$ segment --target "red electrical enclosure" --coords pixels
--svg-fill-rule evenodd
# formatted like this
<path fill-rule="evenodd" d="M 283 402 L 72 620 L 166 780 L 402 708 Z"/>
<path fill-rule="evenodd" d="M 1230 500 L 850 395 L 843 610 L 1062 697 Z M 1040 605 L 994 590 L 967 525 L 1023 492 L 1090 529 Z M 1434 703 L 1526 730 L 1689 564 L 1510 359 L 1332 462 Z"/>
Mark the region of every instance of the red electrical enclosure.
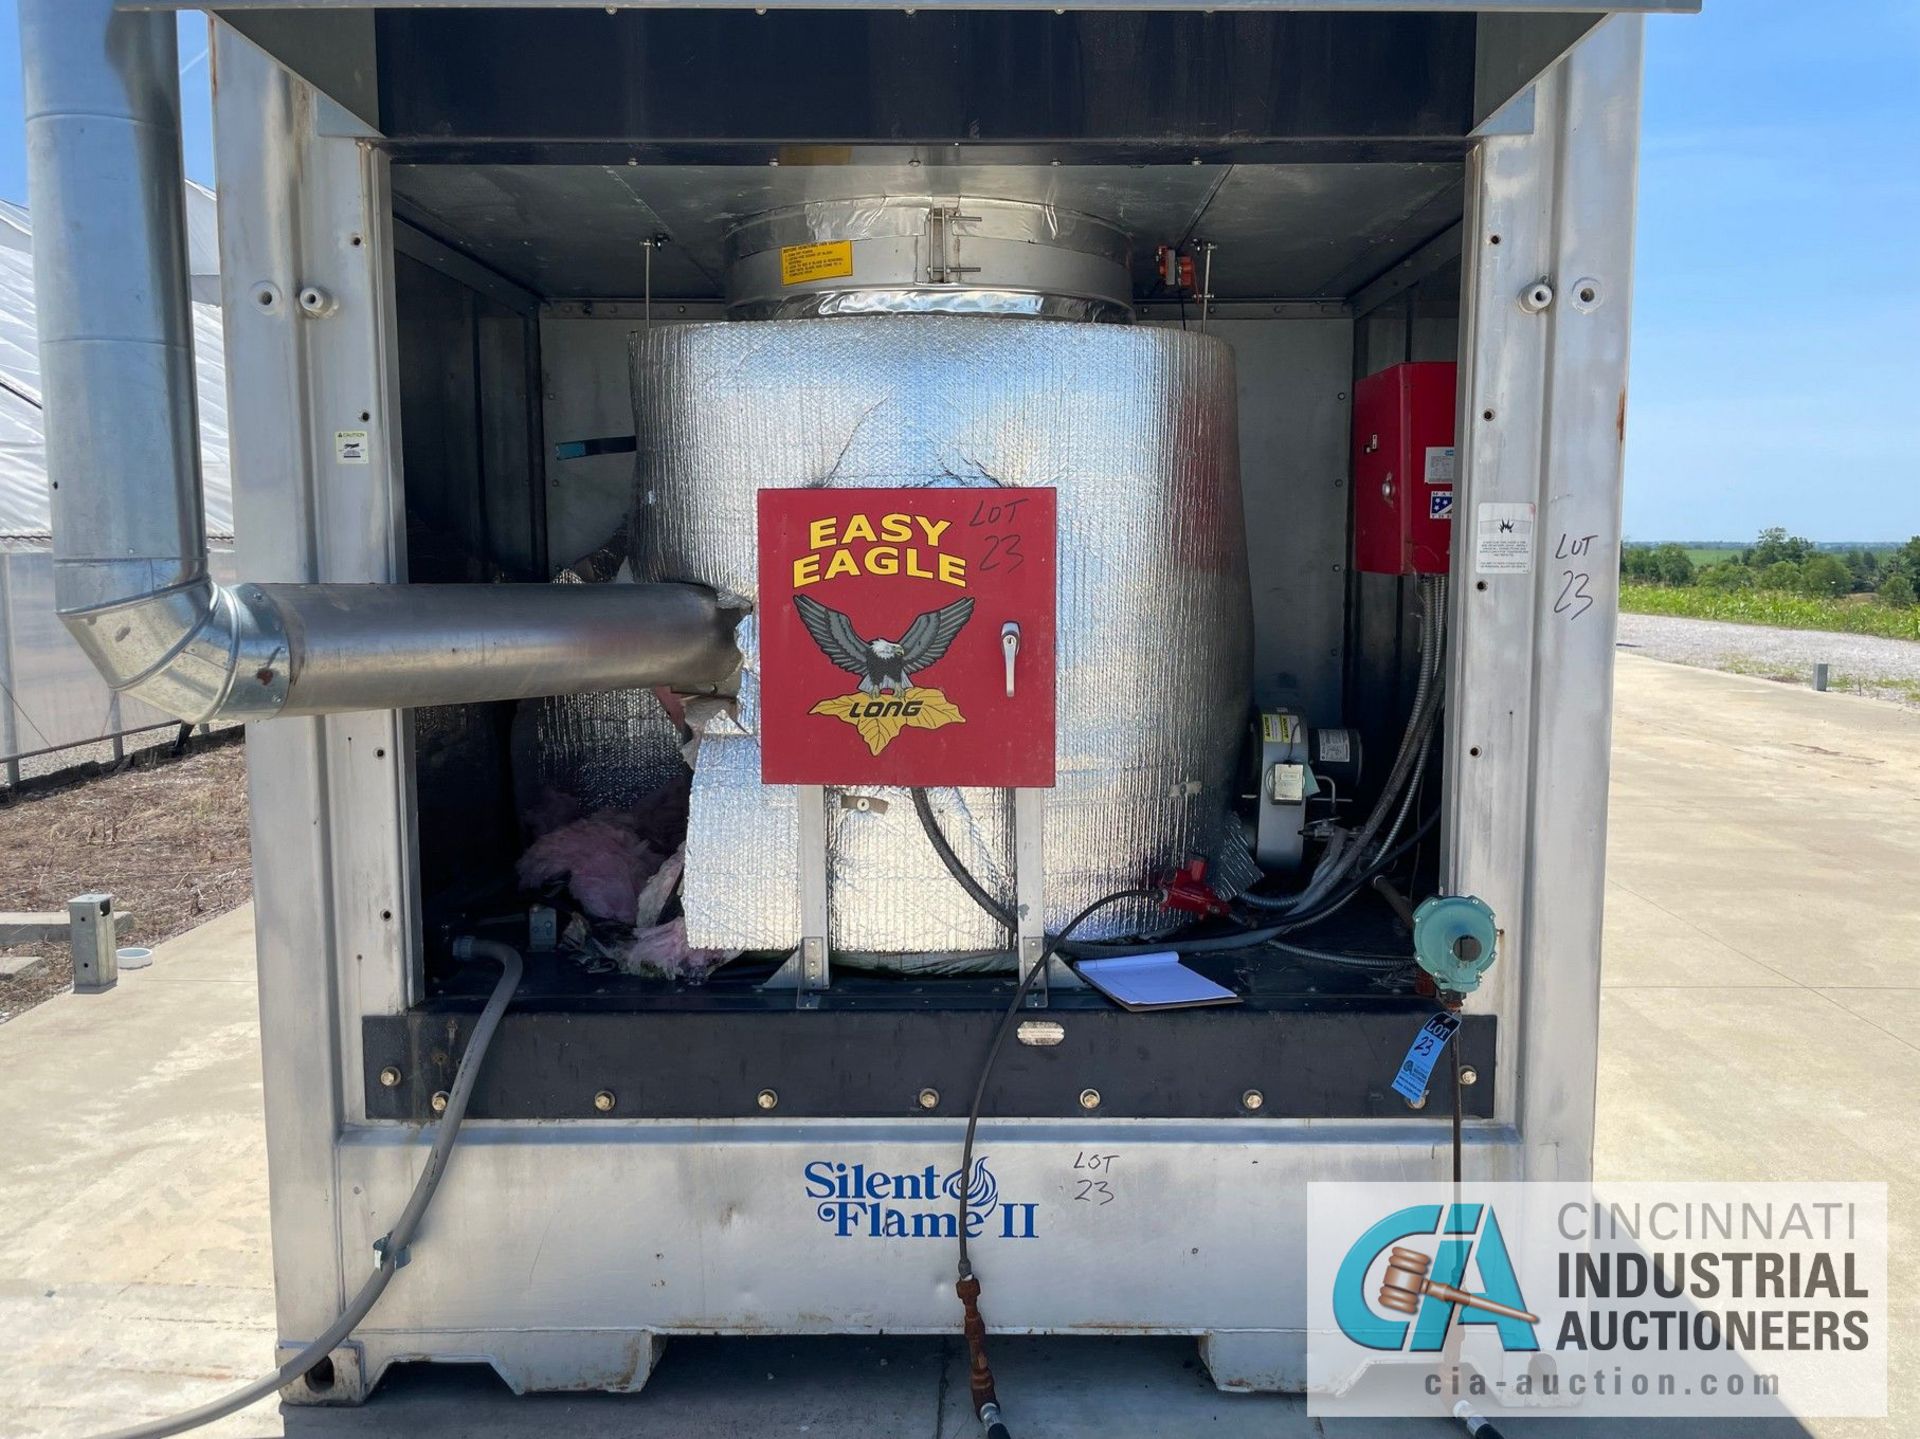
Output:
<path fill-rule="evenodd" d="M 764 783 L 824 785 L 1047 787 L 1055 780 L 1056 495 L 1052 489 L 763 489 L 758 496 L 761 778 Z"/>
<path fill-rule="evenodd" d="M 1362 379 L 1355 388 L 1353 455 L 1354 483 L 1354 567 L 1364 573 L 1402 575 L 1449 571 L 1455 486 L 1456 364 L 1448 361 L 1402 364 Z"/>

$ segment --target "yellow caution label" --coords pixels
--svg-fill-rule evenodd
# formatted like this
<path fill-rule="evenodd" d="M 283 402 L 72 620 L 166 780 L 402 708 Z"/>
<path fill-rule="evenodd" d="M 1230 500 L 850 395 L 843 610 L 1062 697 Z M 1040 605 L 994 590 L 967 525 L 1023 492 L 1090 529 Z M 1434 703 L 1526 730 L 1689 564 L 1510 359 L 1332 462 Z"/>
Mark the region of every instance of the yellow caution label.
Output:
<path fill-rule="evenodd" d="M 824 279 L 850 277 L 853 273 L 852 243 L 848 241 L 835 241 L 783 247 L 780 252 L 781 281 L 784 286 Z"/>
<path fill-rule="evenodd" d="M 1263 741 L 1270 743 L 1293 743 L 1296 739 L 1294 721 L 1291 716 L 1275 713 L 1264 713 L 1262 717 Z"/>

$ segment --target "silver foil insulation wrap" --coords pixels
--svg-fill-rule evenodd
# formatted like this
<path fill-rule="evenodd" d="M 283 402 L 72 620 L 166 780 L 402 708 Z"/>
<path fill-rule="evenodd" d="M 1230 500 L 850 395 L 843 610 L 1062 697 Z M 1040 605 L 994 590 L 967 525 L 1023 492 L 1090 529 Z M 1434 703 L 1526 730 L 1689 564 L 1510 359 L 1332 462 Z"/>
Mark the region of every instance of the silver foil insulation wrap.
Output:
<path fill-rule="evenodd" d="M 1097 897 L 1153 879 L 1193 855 L 1210 859 L 1217 884 L 1231 893 L 1254 875 L 1231 813 L 1236 766 L 1250 696 L 1251 618 L 1239 483 L 1234 363 L 1224 342 L 1180 330 L 933 314 L 662 326 L 634 337 L 633 378 L 638 442 L 632 536 L 635 579 L 695 581 L 752 599 L 756 586 L 756 490 L 779 487 L 1054 487 L 1059 520 L 1058 781 L 1045 804 L 1047 926 L 1057 928 Z M 794 796 L 759 782 L 753 694 L 757 657 L 749 624 L 740 711 L 707 720 L 697 756 L 683 902 L 694 947 L 780 949 L 799 943 Z M 972 905 L 930 849 L 903 792 L 872 792 L 887 805 L 852 808 L 828 792 L 831 945 L 836 954 L 940 956 L 1004 948 L 1005 931 Z M 936 790 L 935 807 L 956 850 L 992 891 L 1012 898 L 1012 808 L 1004 791 Z M 1081 928 L 1080 939 L 1165 932 L 1171 917 L 1146 901 L 1107 908 Z"/>

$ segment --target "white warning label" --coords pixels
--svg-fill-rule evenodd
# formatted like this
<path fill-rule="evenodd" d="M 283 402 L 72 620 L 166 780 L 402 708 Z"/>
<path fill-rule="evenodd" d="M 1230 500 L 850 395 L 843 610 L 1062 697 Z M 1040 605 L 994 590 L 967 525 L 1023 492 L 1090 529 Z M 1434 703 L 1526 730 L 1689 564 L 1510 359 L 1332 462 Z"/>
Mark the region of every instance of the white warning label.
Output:
<path fill-rule="evenodd" d="M 335 432 L 334 443 L 336 462 L 342 464 L 365 465 L 370 463 L 369 432 L 365 430 L 340 430 Z"/>
<path fill-rule="evenodd" d="M 1530 503 L 1483 502 L 1477 505 L 1475 520 L 1475 572 L 1480 575 L 1532 573 L 1533 565 L 1535 520 L 1535 506 Z"/>
<path fill-rule="evenodd" d="M 1453 485 L 1456 473 L 1456 447 L 1430 447 L 1425 448 L 1424 463 L 1424 478 L 1426 483 L 1432 485 Z"/>

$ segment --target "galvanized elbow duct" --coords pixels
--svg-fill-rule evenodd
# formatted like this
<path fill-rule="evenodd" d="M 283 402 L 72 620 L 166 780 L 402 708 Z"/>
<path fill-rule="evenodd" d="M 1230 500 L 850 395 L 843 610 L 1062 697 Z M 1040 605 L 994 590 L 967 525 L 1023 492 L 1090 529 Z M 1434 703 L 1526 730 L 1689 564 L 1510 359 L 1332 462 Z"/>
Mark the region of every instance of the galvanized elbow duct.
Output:
<path fill-rule="evenodd" d="M 56 605 L 62 619 L 111 686 L 188 721 L 476 702 L 664 684 L 703 688 L 727 680 L 739 663 L 731 636 L 736 614 L 699 586 L 219 585 L 208 575 L 200 477 L 180 152 L 175 22 L 171 13 L 117 13 L 113 0 L 21 0 L 20 13 L 36 290 L 53 520 Z"/>

